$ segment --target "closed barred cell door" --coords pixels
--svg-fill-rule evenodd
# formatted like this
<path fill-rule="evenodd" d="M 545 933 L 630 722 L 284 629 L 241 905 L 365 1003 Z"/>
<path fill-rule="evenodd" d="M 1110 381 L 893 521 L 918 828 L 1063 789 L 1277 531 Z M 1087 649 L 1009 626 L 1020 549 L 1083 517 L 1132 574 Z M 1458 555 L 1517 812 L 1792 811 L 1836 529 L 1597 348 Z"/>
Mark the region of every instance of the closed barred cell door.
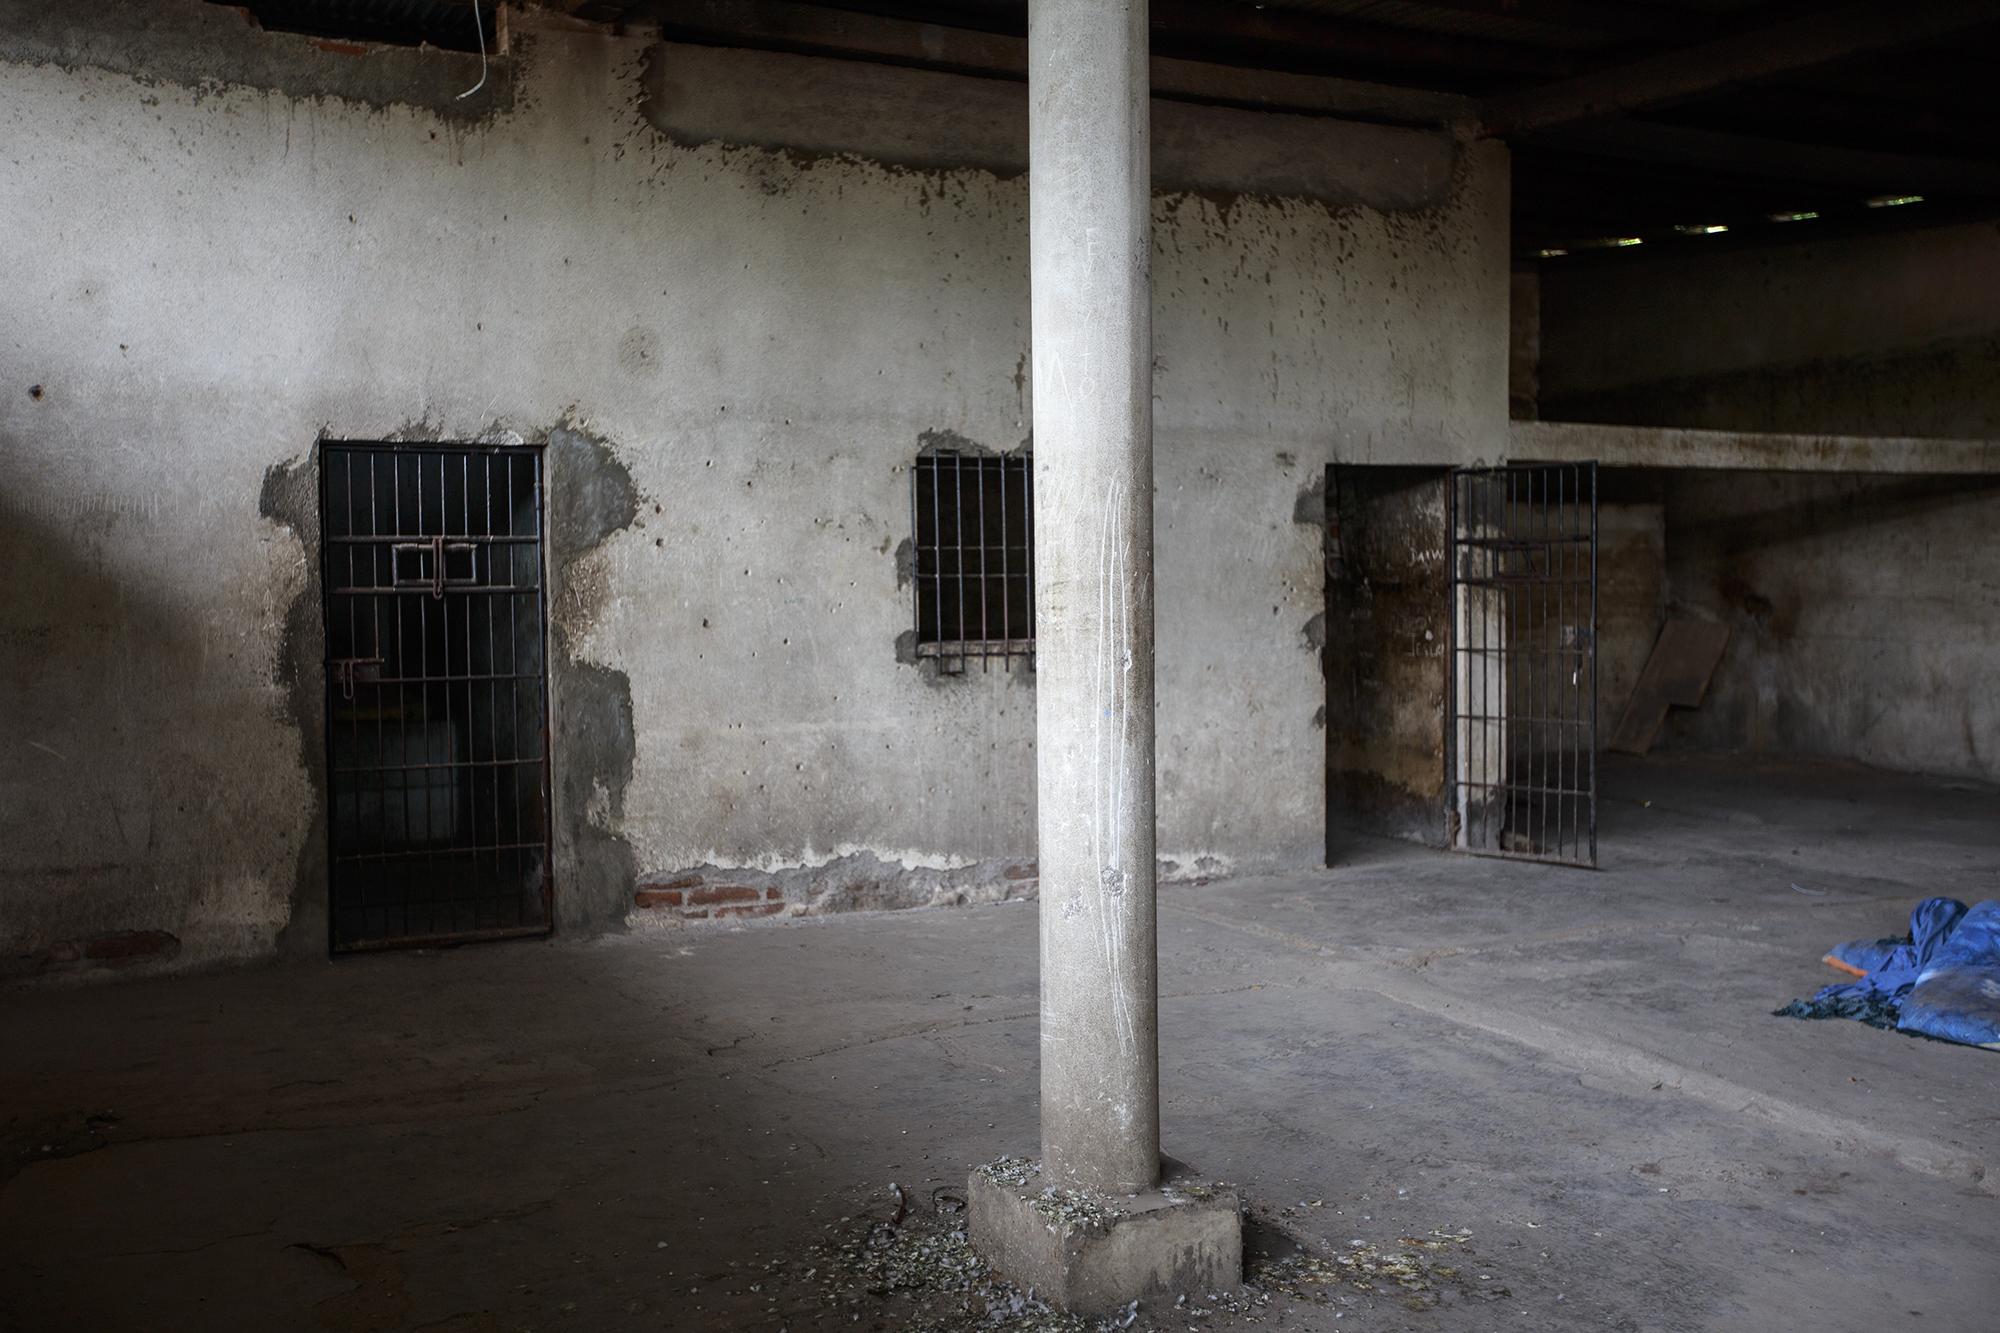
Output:
<path fill-rule="evenodd" d="M 1450 846 L 1472 852 L 1591 866 L 1596 865 L 1596 668 L 1597 516 L 1595 463 L 1463 469 L 1453 473 L 1447 490 L 1452 681 L 1447 692 L 1446 823 Z"/>
<path fill-rule="evenodd" d="M 335 951 L 548 933 L 551 919 L 550 820 L 541 453 L 530 448 L 330 442 L 321 447 L 322 584 L 324 592 L 331 941 Z"/>

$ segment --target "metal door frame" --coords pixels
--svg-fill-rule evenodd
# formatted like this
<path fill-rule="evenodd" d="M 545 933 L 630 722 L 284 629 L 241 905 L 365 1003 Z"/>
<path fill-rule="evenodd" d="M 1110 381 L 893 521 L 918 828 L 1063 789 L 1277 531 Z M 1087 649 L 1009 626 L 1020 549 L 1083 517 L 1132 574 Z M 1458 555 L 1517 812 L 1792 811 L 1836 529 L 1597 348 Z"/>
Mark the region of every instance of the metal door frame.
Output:
<path fill-rule="evenodd" d="M 1448 475 L 1446 496 L 1447 642 L 1444 813 L 1447 847 L 1470 854 L 1592 868 L 1597 866 L 1598 726 L 1598 464 L 1516 462 L 1498 466 L 1457 468 Z M 1518 606 L 1566 634 L 1582 611 L 1586 579 L 1588 619 L 1584 627 L 1588 682 L 1563 686 L 1546 671 L 1547 646 L 1518 647 L 1514 632 Z M 1573 741 L 1550 757 L 1527 751 L 1528 781 L 1516 781 L 1512 729 L 1518 726 L 1582 731 L 1580 747 Z M 1476 722 L 1486 744 L 1499 732 L 1498 778 L 1474 783 L 1461 774 L 1461 721 Z M 1501 623 L 1497 644 L 1485 638 L 1492 616 L 1481 613 L 1479 642 L 1461 643 L 1461 610 L 1468 588 L 1500 592 Z M 1546 838 L 1551 798 L 1557 815 L 1554 851 L 1508 845 L 1512 819 L 1522 816 Z M 1470 694 L 1467 656 L 1479 654 L 1482 712 L 1461 714 L 1461 688 Z M 1484 792 L 1482 830 L 1475 846 L 1462 798 L 1474 787 Z M 1490 711 L 1491 667 L 1484 664 L 1497 654 L 1501 674 L 1499 712 Z M 1470 511 L 1482 511 L 1474 522 L 1499 525 L 1496 534 L 1472 535 L 1461 527 Z M 1527 686 L 1517 691 L 1508 665 L 1524 657 L 1530 659 Z M 1530 706 L 1526 717 L 1516 720 L 1511 706 L 1518 693 Z M 1490 821 L 1496 798 L 1505 812 L 1496 837 Z M 1464 748 L 1488 766 L 1495 760 L 1468 742 Z M 1553 655 L 1567 658 L 1573 652 L 1558 647 Z M 1521 568 L 1506 568 L 1510 556 Z"/>
<path fill-rule="evenodd" d="M 321 438 L 316 447 L 322 626 L 323 756 L 327 828 L 327 934 L 329 953 L 335 955 L 550 935 L 554 925 L 553 705 L 549 650 L 546 452 L 540 443 L 498 445 L 444 441 L 397 441 Z M 530 539 L 509 530 L 507 545 L 533 544 L 534 612 L 537 618 L 540 764 L 541 853 L 540 922 L 343 942 L 337 928 L 337 866 L 340 857 L 337 806 L 340 790 L 334 760 L 335 699 L 344 679 L 363 659 L 335 659 L 332 620 L 336 590 L 331 563 L 336 546 L 353 544 L 329 539 L 328 451 L 358 455 L 437 456 L 441 468 L 446 460 L 484 460 L 489 510 L 486 534 L 369 534 L 369 540 L 390 542 L 389 581 L 376 596 L 427 596 L 439 600 L 453 587 L 473 587 L 472 581 L 449 576 L 449 556 L 494 541 L 490 513 L 493 457 L 532 459 L 534 531 Z M 417 553 L 419 578 L 406 581 L 397 570 L 398 557 Z M 423 550 L 427 547 L 432 561 L 430 580 L 421 578 Z M 509 576 L 514 576 L 514 557 L 509 557 Z"/>

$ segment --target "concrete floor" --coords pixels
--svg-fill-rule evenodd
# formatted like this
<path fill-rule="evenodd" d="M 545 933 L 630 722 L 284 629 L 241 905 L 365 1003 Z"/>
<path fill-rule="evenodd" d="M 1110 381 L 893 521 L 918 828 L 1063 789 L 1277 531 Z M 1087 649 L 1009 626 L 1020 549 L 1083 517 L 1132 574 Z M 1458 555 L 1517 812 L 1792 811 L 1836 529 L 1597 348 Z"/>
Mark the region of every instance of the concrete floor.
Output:
<path fill-rule="evenodd" d="M 1682 758 L 1616 767 L 1607 775 L 1600 874 L 1466 858 L 1360 839 L 1332 872 L 1171 887 L 1162 893 L 1163 1056 L 1167 1150 L 1229 1181 L 1312 1247 L 1467 1229 L 1461 1285 L 1508 1294 L 1415 1312 L 1379 1293 L 1265 1308 L 1265 1325 L 1350 1329 L 1991 1329 L 2000 1299 L 2000 1206 L 1986 1168 L 2000 1142 L 2000 1056 L 1832 1022 L 1776 1020 L 1769 1010 L 1831 979 L 1817 958 L 1833 940 L 1896 930 L 1916 897 L 2000 895 L 2000 792 L 1852 770 Z M 1035 1143 L 1035 907 L 1015 905 L 474 949 L 10 995 L 1 1014 L 0 1327 L 27 1329 L 690 1329 L 902 1326 L 894 1304 L 832 1311 L 795 1259 L 869 1209 L 888 1217 L 894 1180 L 919 1207 L 976 1163 Z"/>

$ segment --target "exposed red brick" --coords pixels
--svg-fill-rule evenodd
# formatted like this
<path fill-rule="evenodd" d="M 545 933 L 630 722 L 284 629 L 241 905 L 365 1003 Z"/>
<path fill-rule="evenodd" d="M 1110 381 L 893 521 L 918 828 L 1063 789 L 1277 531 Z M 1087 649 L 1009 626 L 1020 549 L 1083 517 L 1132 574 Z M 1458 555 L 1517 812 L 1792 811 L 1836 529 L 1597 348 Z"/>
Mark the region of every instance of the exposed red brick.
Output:
<path fill-rule="evenodd" d="M 176 936 L 166 932 L 154 930 L 113 932 L 93 937 L 84 943 L 83 956 L 87 959 L 117 964 L 136 960 L 156 954 L 178 952 L 180 943 Z"/>
<path fill-rule="evenodd" d="M 634 893 L 635 905 L 641 908 L 676 907 L 682 906 L 683 894 L 679 890 L 643 888 Z"/>
<path fill-rule="evenodd" d="M 773 886 L 766 890 L 765 897 L 769 900 L 775 901 L 782 898 L 782 892 L 777 886 Z"/>
<path fill-rule="evenodd" d="M 700 886 L 703 882 L 701 875 L 684 875 L 663 882 L 649 879 L 641 881 L 640 887 L 651 890 L 682 890 Z"/>
<path fill-rule="evenodd" d="M 1019 880 L 1038 877 L 1038 861 L 1029 863 L 1010 865 L 1002 872 L 1005 878 L 1011 880 Z"/>
<path fill-rule="evenodd" d="M 330 53 L 355 56 L 364 56 L 370 54 L 372 49 L 369 45 L 329 38 L 313 38 L 310 43 L 319 49 Z"/>
<path fill-rule="evenodd" d="M 781 903 L 763 903 L 749 906 L 730 906 L 717 908 L 714 915 L 718 918 L 733 917 L 747 917 L 768 916 L 782 911 L 785 905 Z"/>
<path fill-rule="evenodd" d="M 696 889 L 689 893 L 688 900 L 691 905 L 707 905 L 729 903 L 756 902 L 762 898 L 761 892 L 754 887 L 740 886 L 713 886 Z"/>

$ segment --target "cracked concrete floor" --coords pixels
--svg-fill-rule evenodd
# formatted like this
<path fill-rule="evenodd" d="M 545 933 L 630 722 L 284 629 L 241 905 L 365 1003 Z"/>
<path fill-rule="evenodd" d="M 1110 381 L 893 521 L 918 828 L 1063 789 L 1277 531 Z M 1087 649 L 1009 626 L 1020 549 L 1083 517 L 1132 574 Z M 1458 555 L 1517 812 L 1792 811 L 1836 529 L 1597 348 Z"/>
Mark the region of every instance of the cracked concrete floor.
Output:
<path fill-rule="evenodd" d="M 1506 1298 L 1414 1313 L 1392 1303 L 1287 1312 L 1285 1327 L 1379 1329 L 1991 1329 L 2000 1299 L 2000 1210 L 1986 1167 L 2000 1141 L 2000 1056 L 1841 1024 L 1776 1020 L 1770 1009 L 1831 979 L 1816 959 L 1833 940 L 1897 929 L 1916 897 L 2000 895 L 2000 793 L 1852 769 L 1680 758 L 1620 766 L 1606 774 L 1601 873 L 1553 869 L 1356 839 L 1329 872 L 1167 887 L 1161 899 L 1166 1147 L 1332 1247 L 1462 1228 Z M 751 1292 L 750 1269 L 810 1245 L 833 1219 L 882 1202 L 892 1180 L 918 1198 L 1035 1139 L 1035 906 L 1019 904 L 404 955 L 8 996 L 0 1077 L 0 1328 L 561 1330 L 857 1327 L 796 1293 Z"/>

